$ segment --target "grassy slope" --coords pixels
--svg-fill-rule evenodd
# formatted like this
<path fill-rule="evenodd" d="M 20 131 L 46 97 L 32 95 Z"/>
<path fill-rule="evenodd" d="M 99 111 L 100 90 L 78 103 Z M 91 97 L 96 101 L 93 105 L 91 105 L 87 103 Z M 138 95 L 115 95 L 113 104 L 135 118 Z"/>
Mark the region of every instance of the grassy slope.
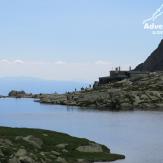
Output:
<path fill-rule="evenodd" d="M 66 134 L 55 132 L 44 130 L 39 129 L 13 128 L 0 127 L 0 139 L 10 139 L 13 145 L 9 148 L 3 149 L 1 146 L 0 148 L 5 154 L 4 158 L 0 157 L 0 161 L 6 162 L 6 161 L 9 157 L 11 155 L 17 151 L 19 149 L 23 147 L 24 148 L 29 152 L 31 152 L 37 156 L 38 162 L 42 157 L 39 152 L 47 152 L 47 157 L 51 158 L 50 154 L 48 157 L 48 152 L 52 151 L 56 151 L 60 153 L 61 153 L 61 157 L 65 158 L 68 162 L 75 163 L 78 158 L 83 159 L 91 161 L 102 161 L 100 160 L 107 161 L 111 161 L 119 159 L 124 159 L 124 155 L 111 154 L 109 149 L 107 147 L 103 146 L 102 147 L 104 152 L 98 153 L 89 153 L 79 152 L 75 149 L 80 146 L 87 145 L 91 142 L 90 141 L 86 139 L 73 137 Z M 22 136 L 25 137 L 29 135 L 32 135 L 43 140 L 44 143 L 41 149 L 36 149 L 28 143 L 22 140 L 18 140 L 14 139 L 18 136 Z M 67 153 L 63 153 L 62 151 L 55 146 L 58 144 L 62 144 L 65 143 L 69 145 L 67 146 L 66 147 Z"/>

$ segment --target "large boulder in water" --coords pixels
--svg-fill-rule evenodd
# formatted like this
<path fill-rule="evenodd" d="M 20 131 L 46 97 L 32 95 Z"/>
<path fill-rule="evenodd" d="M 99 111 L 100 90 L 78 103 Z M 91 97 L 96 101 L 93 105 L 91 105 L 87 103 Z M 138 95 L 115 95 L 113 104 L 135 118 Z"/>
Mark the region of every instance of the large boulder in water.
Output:
<path fill-rule="evenodd" d="M 9 92 L 8 96 L 11 97 L 18 97 L 16 98 L 21 97 L 22 97 L 26 95 L 25 91 L 19 91 L 13 90 Z"/>

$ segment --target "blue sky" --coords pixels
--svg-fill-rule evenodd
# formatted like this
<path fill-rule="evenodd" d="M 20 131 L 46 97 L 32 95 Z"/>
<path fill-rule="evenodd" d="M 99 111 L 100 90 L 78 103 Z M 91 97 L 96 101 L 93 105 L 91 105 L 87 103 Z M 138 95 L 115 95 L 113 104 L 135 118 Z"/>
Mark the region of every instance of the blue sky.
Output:
<path fill-rule="evenodd" d="M 34 76 L 47 79 L 62 80 L 95 80 L 100 75 L 106 75 L 111 68 L 119 65 L 126 69 L 130 65 L 134 67 L 137 64 L 141 62 L 155 49 L 162 38 L 162 35 L 152 35 L 151 32 L 143 30 L 142 21 L 152 15 L 155 11 L 163 2 L 160 0 L 155 1 L 149 0 L 142 1 L 140 0 L 135 1 L 127 0 L 120 1 L 118 0 L 6 0 L 4 1 L 0 0 L 0 60 L 1 76 Z M 158 23 L 163 23 L 163 16 L 158 19 Z"/>

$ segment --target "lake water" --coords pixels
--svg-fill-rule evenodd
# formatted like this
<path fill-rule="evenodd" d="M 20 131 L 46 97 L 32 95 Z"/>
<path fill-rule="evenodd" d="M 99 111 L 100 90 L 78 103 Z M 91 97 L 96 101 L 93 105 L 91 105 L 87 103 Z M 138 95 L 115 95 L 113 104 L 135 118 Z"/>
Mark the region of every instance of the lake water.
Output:
<path fill-rule="evenodd" d="M 33 102 L 33 100 L 29 99 L 0 99 L 0 126 L 23 127 L 37 128 L 48 129 L 67 133 L 74 136 L 83 137 L 87 138 L 106 145 L 111 148 L 112 152 L 124 154 L 127 156 L 125 160 L 116 161 L 115 163 L 163 163 L 163 112 L 152 112 L 148 111 L 144 112 L 139 111 L 131 112 L 113 112 L 89 110 L 83 110 L 79 108 L 75 107 L 70 107 L 55 105 L 46 105 Z"/>

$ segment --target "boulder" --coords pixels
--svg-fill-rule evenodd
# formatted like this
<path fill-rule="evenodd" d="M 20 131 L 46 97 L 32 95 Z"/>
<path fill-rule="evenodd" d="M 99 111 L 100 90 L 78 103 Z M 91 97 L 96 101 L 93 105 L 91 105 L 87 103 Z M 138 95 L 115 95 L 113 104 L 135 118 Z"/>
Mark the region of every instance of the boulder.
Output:
<path fill-rule="evenodd" d="M 68 144 L 59 144 L 55 146 L 58 148 L 66 148 L 67 145 L 68 147 Z"/>
<path fill-rule="evenodd" d="M 92 143 L 92 144 L 84 146 L 80 146 L 77 148 L 76 149 L 77 151 L 84 152 L 92 153 L 99 152 L 103 152 L 102 146 L 101 145 Z"/>
<path fill-rule="evenodd" d="M 21 163 L 18 158 L 14 157 L 10 159 L 9 159 L 8 163 Z"/>
<path fill-rule="evenodd" d="M 2 150 L 0 148 L 0 157 L 3 157 L 4 155 Z"/>
<path fill-rule="evenodd" d="M 36 163 L 33 159 L 28 156 L 21 156 L 19 159 L 20 163 Z"/>
<path fill-rule="evenodd" d="M 39 138 L 37 138 L 31 135 L 30 135 L 26 137 L 23 137 L 23 140 L 31 144 L 35 147 L 41 149 L 42 144 L 43 146 L 43 141 Z"/>
<path fill-rule="evenodd" d="M 27 151 L 24 149 L 19 149 L 15 155 L 15 156 L 19 157 L 22 156 L 26 156 L 27 155 Z"/>
<path fill-rule="evenodd" d="M 26 95 L 25 91 L 19 91 L 13 90 L 9 92 L 8 96 L 11 97 L 18 97 L 16 98 L 22 97 Z"/>
<path fill-rule="evenodd" d="M 68 162 L 64 159 L 66 158 L 59 157 L 55 160 L 58 162 L 62 163 L 66 163 Z"/>
<path fill-rule="evenodd" d="M 51 150 L 51 153 L 57 156 L 61 155 L 60 154 L 60 153 L 53 150 L 52 152 Z"/>

